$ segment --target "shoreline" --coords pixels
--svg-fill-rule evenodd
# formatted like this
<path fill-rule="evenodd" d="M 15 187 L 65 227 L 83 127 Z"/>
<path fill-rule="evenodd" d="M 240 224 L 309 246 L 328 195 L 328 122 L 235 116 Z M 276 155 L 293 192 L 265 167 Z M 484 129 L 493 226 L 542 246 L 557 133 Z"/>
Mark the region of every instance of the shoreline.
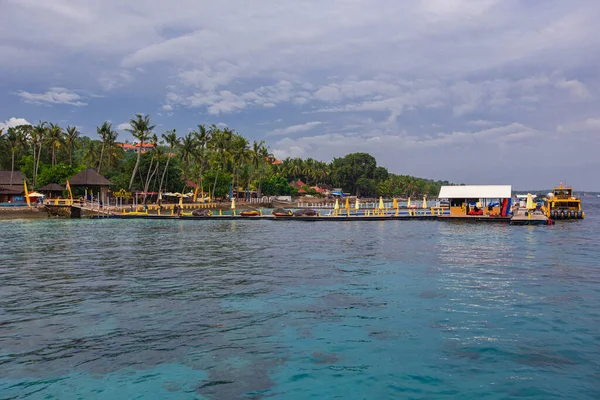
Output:
<path fill-rule="evenodd" d="M 45 219 L 49 218 L 47 211 L 43 208 L 23 206 L 12 206 L 10 207 L 0 207 L 0 220 L 29 219 Z"/>

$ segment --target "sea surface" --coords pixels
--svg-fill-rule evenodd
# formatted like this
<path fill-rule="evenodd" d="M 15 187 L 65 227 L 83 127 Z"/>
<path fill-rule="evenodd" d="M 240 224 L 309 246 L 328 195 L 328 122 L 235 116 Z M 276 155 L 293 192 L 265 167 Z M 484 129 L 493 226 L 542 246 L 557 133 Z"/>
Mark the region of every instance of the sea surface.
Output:
<path fill-rule="evenodd" d="M 0 399 L 8 399 L 416 399 L 600 399 L 600 198 L 583 198 L 587 219 L 534 227 L 423 221 L 349 222 L 122 220 L 0 220 Z"/>

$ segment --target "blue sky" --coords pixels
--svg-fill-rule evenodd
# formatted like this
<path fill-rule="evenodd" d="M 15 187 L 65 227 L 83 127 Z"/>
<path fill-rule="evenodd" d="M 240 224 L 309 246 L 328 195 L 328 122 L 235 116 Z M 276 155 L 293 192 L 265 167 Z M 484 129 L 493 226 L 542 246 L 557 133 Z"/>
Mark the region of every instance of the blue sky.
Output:
<path fill-rule="evenodd" d="M 43 120 L 78 126 L 85 135 L 95 138 L 95 126 L 108 119 L 120 129 L 120 140 L 131 139 L 123 129 L 135 113 L 150 113 L 159 133 L 175 127 L 180 137 L 199 124 L 223 123 L 254 140 L 265 140 L 277 157 L 298 156 L 327 160 L 356 151 L 368 151 L 392 172 L 466 183 L 512 184 L 515 188 L 548 188 L 562 180 L 584 190 L 600 190 L 600 104 L 600 39 L 600 2 L 595 0 L 327 0 L 232 0 L 219 2 L 199 0 L 132 0 L 126 1 L 2 0 L 0 23 L 0 126 Z"/>

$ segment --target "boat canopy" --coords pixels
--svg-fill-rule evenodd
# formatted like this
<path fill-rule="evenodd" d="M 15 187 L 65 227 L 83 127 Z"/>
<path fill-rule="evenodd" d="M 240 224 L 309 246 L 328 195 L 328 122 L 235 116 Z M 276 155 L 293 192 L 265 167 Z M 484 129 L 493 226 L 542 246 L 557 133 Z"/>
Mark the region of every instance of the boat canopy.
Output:
<path fill-rule="evenodd" d="M 460 186 L 442 186 L 438 197 L 441 199 L 490 199 L 499 198 L 497 199 L 511 198 L 512 189 L 511 185 L 464 185 Z"/>

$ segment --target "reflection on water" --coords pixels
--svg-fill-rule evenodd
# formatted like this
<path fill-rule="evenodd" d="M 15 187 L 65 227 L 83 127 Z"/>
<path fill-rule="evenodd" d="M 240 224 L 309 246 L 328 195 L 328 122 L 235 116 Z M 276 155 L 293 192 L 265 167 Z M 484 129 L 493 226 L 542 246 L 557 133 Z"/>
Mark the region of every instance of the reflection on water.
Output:
<path fill-rule="evenodd" d="M 526 395 L 532 398 L 599 398 L 600 338 L 597 334 L 600 272 L 597 268 L 598 250 L 589 237 L 599 224 L 587 211 L 585 223 L 543 227 L 518 227 L 393 221 L 368 223 L 297 223 L 282 221 L 179 221 L 59 220 L 3 223 L 0 246 L 0 266 L 0 398 L 173 398 L 336 398 L 509 398 Z"/>

